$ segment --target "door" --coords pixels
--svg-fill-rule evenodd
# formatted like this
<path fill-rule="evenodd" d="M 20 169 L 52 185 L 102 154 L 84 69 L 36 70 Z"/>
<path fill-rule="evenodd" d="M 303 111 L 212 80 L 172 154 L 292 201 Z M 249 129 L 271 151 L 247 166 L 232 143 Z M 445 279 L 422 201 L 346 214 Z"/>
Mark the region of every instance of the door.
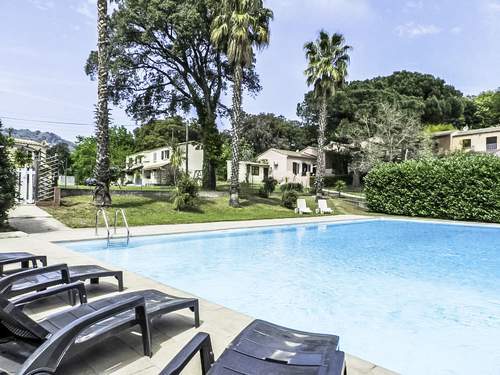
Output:
<path fill-rule="evenodd" d="M 265 167 L 264 169 L 263 167 L 263 179 L 266 180 L 268 179 L 269 175 L 269 168 Z"/>

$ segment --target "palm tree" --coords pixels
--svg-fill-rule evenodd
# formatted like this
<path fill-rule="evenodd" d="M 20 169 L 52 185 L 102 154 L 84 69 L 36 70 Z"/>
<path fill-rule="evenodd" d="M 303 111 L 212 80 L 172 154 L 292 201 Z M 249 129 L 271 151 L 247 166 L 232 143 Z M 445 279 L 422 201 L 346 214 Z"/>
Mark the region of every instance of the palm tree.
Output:
<path fill-rule="evenodd" d="M 270 37 L 269 25 L 273 17 L 273 12 L 264 7 L 263 0 L 221 0 L 220 7 L 212 25 L 211 38 L 216 47 L 225 53 L 234 71 L 231 122 L 231 139 L 232 161 L 229 205 L 233 207 L 239 207 L 239 136 L 242 114 L 242 85 L 244 68 L 251 67 L 254 61 L 254 47 L 261 49 L 268 45 Z"/>
<path fill-rule="evenodd" d="M 346 45 L 343 35 L 335 33 L 330 37 L 327 32 L 321 31 L 318 39 L 314 42 L 307 43 L 304 47 L 308 61 L 308 66 L 305 72 L 307 79 L 307 85 L 313 86 L 314 96 L 319 103 L 318 155 L 315 183 L 317 197 L 321 196 L 323 192 L 325 169 L 325 155 L 324 151 L 325 141 L 325 132 L 327 120 L 327 99 L 335 95 L 336 89 L 341 87 L 345 82 L 347 75 L 347 69 L 350 59 L 348 54 L 352 47 Z"/>
<path fill-rule="evenodd" d="M 100 206 L 111 206 L 111 198 L 109 188 L 111 178 L 110 165 L 109 136 L 109 120 L 108 97 L 108 82 L 109 44 L 108 29 L 107 0 L 97 0 L 98 16 L 97 31 L 98 29 L 98 103 L 96 113 L 96 132 L 97 146 L 96 165 L 94 173 L 97 182 L 94 197 L 96 204 Z"/>

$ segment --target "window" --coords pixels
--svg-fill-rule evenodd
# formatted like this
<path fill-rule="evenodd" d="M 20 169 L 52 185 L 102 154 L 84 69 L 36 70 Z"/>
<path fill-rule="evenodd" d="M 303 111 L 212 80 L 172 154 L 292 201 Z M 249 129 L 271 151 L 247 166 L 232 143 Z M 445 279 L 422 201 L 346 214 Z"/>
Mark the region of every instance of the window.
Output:
<path fill-rule="evenodd" d="M 153 162 L 154 164 L 157 160 L 157 153 L 155 153 L 157 152 L 153 153 Z"/>
<path fill-rule="evenodd" d="M 259 166 L 252 166 L 252 175 L 254 176 L 258 176 L 259 174 Z"/>
<path fill-rule="evenodd" d="M 496 151 L 497 149 L 497 137 L 487 137 L 486 140 L 486 150 L 489 151 Z"/>
<path fill-rule="evenodd" d="M 294 175 L 298 175 L 299 173 L 299 163 L 293 162 L 292 168 L 293 172 Z"/>
<path fill-rule="evenodd" d="M 165 151 L 161 151 L 161 158 L 162 160 L 166 160 L 169 159 L 169 150 L 163 150 Z"/>
<path fill-rule="evenodd" d="M 151 177 L 151 173 L 150 171 L 146 171 L 144 172 L 144 176 L 146 179 L 150 179 Z"/>
<path fill-rule="evenodd" d="M 302 165 L 302 176 L 306 176 L 308 171 L 309 171 L 310 166 L 308 164 L 304 163 Z"/>
<path fill-rule="evenodd" d="M 463 139 L 462 142 L 462 148 L 465 149 L 470 149 L 471 147 L 471 139 Z"/>

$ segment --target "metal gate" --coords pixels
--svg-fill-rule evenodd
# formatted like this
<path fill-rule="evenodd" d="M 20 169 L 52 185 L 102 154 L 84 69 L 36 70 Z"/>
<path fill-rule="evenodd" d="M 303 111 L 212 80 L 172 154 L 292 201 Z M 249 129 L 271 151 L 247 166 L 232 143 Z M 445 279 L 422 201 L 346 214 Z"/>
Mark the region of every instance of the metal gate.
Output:
<path fill-rule="evenodd" d="M 17 188 L 18 198 L 19 202 L 26 203 L 35 203 L 34 189 L 36 174 L 34 168 L 23 168 L 18 170 L 18 179 Z"/>

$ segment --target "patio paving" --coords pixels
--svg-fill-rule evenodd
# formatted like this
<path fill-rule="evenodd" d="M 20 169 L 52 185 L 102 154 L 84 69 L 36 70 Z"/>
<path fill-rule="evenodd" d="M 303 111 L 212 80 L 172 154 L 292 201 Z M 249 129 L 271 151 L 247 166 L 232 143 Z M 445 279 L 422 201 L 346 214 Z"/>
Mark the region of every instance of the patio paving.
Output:
<path fill-rule="evenodd" d="M 200 298 L 201 327 L 194 329 L 192 315 L 189 311 L 170 314 L 155 321 L 153 325 L 153 358 L 143 356 L 141 339 L 136 330 L 127 332 L 94 347 L 88 351 L 65 362 L 58 373 L 70 375 L 79 374 L 157 374 L 189 340 L 198 332 L 208 332 L 212 338 L 215 357 L 217 358 L 229 343 L 254 318 Z M 54 241 L 96 239 L 94 229 L 82 229 L 74 230 L 62 227 L 62 230 L 33 234 L 20 238 L 0 239 L 0 252 L 17 251 L 28 251 L 38 254 L 46 254 L 49 258 L 49 264 L 66 263 L 70 265 L 89 264 L 96 264 L 113 269 L 113 267 L 81 253 L 74 252 L 65 248 Z M 131 228 L 132 235 L 147 235 L 242 228 L 313 222 L 329 222 L 333 221 L 366 219 L 366 217 L 347 215 L 343 216 L 250 221 L 137 227 Z M 189 293 L 175 289 L 169 286 L 131 272 L 124 270 L 124 279 L 126 291 L 146 289 L 157 289 L 166 293 L 186 297 L 193 297 Z M 348 375 L 389 375 L 395 373 L 351 355 L 347 355 Z M 37 319 L 67 307 L 61 298 L 52 299 L 32 305 L 26 311 Z M 116 294 L 116 283 L 103 283 L 98 285 L 88 285 L 90 300 L 103 297 L 106 292 Z M 195 357 L 183 374 L 191 375 L 200 374 L 199 358 Z M 100 230 L 100 238 L 105 232 Z"/>

